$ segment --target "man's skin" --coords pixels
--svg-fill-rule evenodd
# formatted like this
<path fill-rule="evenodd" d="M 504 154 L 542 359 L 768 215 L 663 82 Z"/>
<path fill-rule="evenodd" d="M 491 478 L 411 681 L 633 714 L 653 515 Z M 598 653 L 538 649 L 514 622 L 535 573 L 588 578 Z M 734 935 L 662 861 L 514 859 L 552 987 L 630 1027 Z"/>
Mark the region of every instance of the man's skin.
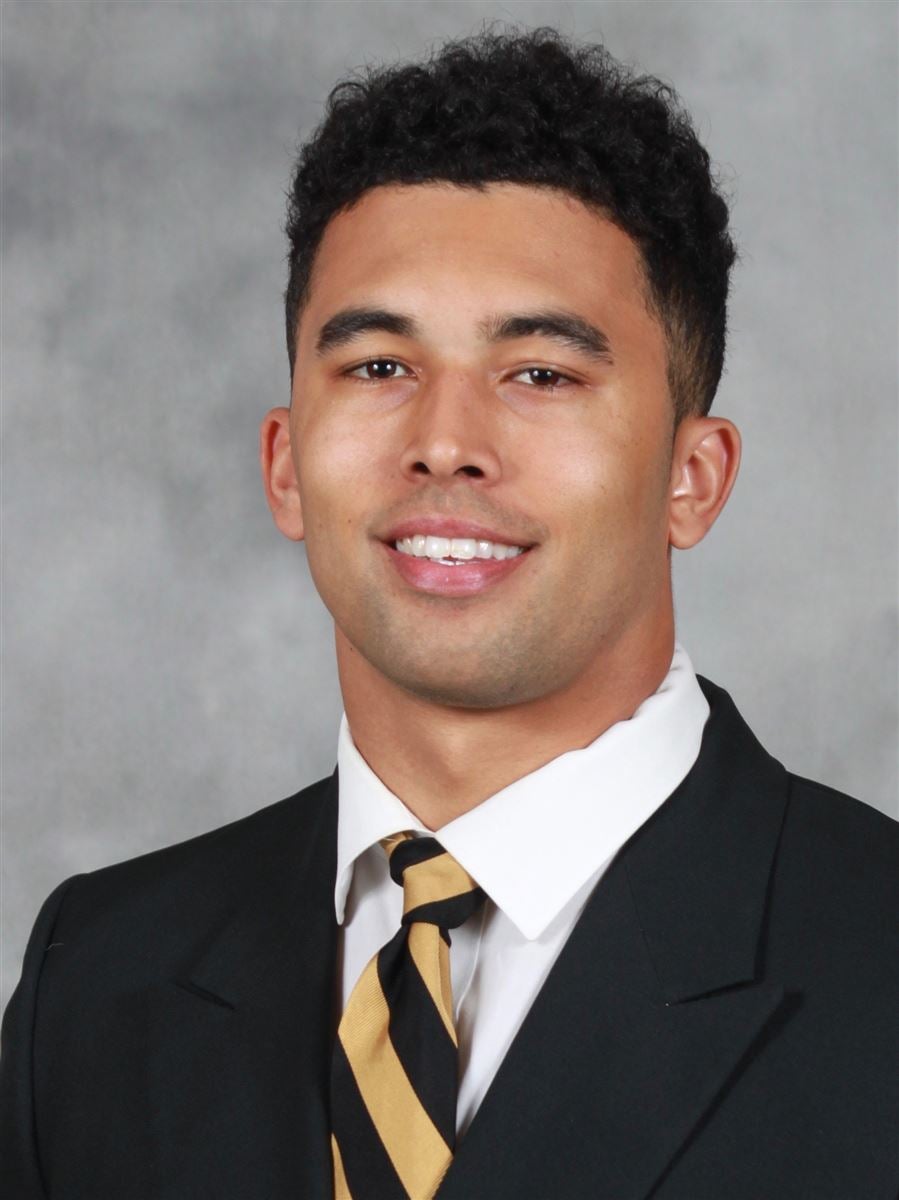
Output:
<path fill-rule="evenodd" d="M 740 437 L 732 422 L 718 417 L 685 417 L 675 430 L 664 328 L 648 304 L 645 273 L 636 243 L 607 219 L 567 194 L 515 184 L 492 184 L 483 192 L 441 184 L 377 187 L 329 223 L 316 257 L 308 302 L 300 317 L 290 408 L 271 409 L 261 427 L 261 462 L 270 506 L 281 533 L 305 543 L 313 579 L 334 620 L 340 685 L 354 743 L 377 776 L 433 831 L 565 751 L 587 745 L 656 690 L 667 672 L 675 641 L 669 547 L 690 548 L 706 534 L 726 502 L 739 468 Z M 435 568 L 423 584 L 403 575 L 417 563 L 387 545 L 397 523 L 446 516 L 493 532 L 494 540 L 532 548 L 486 584 L 467 568 Z M 603 332 L 609 351 L 591 355 L 542 332 L 489 341 L 481 328 L 487 318 L 565 309 Z M 417 336 L 369 329 L 318 355 L 316 341 L 325 322 L 349 306 L 389 310 L 413 318 Z M 364 367 L 365 360 L 388 360 L 395 366 Z"/>

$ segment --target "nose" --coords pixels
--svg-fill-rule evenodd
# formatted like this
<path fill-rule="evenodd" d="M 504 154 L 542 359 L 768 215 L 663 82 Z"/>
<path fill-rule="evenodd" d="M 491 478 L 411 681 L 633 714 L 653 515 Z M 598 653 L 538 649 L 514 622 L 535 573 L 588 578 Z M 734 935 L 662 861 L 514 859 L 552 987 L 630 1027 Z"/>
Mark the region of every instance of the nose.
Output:
<path fill-rule="evenodd" d="M 409 419 L 401 459 L 403 475 L 411 479 L 429 476 L 447 481 L 456 476 L 495 482 L 501 477 L 501 461 L 497 444 L 498 430 L 489 397 L 462 373 L 448 374 L 419 392 L 409 406 Z"/>

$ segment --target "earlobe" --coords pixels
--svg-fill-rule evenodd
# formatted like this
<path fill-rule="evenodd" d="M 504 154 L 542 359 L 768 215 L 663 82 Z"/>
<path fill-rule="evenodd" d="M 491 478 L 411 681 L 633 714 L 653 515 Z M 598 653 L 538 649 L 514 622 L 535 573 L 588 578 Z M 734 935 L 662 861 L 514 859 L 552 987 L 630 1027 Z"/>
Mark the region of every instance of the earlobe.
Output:
<path fill-rule="evenodd" d="M 737 476 L 741 452 L 740 434 L 733 423 L 723 418 L 689 417 L 682 422 L 675 440 L 669 503 L 669 544 L 680 549 L 687 549 L 697 544 L 713 525 L 729 496 Z"/>
<path fill-rule="evenodd" d="M 299 488 L 291 451 L 290 428 L 290 409 L 278 406 L 269 411 L 263 419 L 260 429 L 260 462 L 267 499 L 278 529 L 287 537 L 295 541 L 303 540 L 304 528 Z"/>

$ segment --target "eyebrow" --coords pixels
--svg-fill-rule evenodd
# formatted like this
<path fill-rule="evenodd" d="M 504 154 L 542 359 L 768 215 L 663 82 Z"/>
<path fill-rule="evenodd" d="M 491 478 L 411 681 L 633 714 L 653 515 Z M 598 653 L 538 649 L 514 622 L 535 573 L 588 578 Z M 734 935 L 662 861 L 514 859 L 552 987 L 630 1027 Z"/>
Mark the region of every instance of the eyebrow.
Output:
<path fill-rule="evenodd" d="M 547 337 L 593 360 L 612 363 L 611 346 L 608 337 L 594 325 L 574 312 L 561 309 L 549 309 L 536 311 L 488 316 L 478 324 L 480 336 L 490 344 L 532 336 Z M 378 331 L 408 338 L 422 338 L 422 329 L 416 320 L 408 315 L 380 308 L 352 307 L 341 310 L 326 321 L 320 329 L 316 342 L 316 354 L 321 357 L 337 347 L 348 343 L 365 333 Z"/>

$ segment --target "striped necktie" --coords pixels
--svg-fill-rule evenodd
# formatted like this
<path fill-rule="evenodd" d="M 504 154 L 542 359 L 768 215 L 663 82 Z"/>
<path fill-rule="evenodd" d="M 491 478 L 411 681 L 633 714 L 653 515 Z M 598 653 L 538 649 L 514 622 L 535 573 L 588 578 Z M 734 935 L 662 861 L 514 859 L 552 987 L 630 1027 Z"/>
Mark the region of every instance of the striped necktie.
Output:
<path fill-rule="evenodd" d="M 486 894 L 434 838 L 400 833 L 383 840 L 393 880 L 404 888 L 401 930 L 370 960 L 350 996 L 338 1028 L 332 1070 L 332 1145 L 336 1200 L 430 1200 L 451 1163 L 455 1146 L 457 1083 L 457 1044 L 451 986 L 448 930 L 460 926 L 482 903 Z"/>

